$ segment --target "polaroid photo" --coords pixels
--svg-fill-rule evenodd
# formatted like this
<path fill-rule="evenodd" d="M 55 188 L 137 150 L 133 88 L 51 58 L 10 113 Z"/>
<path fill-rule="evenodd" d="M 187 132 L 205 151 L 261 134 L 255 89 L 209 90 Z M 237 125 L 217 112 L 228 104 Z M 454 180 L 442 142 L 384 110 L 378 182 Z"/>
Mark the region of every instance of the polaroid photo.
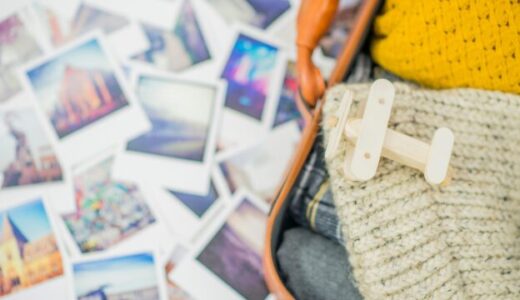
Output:
<path fill-rule="evenodd" d="M 140 23 L 142 22 L 162 28 L 174 28 L 175 15 L 181 4 L 179 0 L 172 1 L 162 0 L 112 0 L 108 1 L 104 0 L 83 0 L 83 3 L 97 7 L 101 9 L 125 16 Z"/>
<path fill-rule="evenodd" d="M 213 58 L 223 52 L 217 48 L 222 41 L 219 36 L 214 34 L 215 30 L 212 28 L 210 23 L 206 21 L 206 16 L 200 13 L 199 7 L 200 3 L 190 0 L 182 0 L 174 24 L 173 28 L 165 28 L 152 25 L 143 22 L 142 26 L 148 40 L 150 47 L 131 58 L 131 62 L 140 65 L 143 69 L 169 71 L 169 72 L 180 73 L 191 78 L 212 79 L 218 76 L 218 67 L 217 60 Z"/>
<path fill-rule="evenodd" d="M 88 258 L 74 259 L 71 262 L 69 276 L 68 280 L 71 288 L 69 299 L 85 300 L 98 299 L 128 299 L 151 300 L 167 300 L 164 272 L 155 253 L 151 251 L 144 251 L 142 252 L 131 252 L 117 255 L 111 254 L 96 255 Z"/>
<path fill-rule="evenodd" d="M 0 196 L 12 197 L 16 194 L 24 194 L 28 191 L 47 193 L 51 197 L 56 211 L 67 212 L 73 209 L 71 201 L 73 197 L 73 191 L 70 185 L 70 174 L 57 153 L 57 145 L 43 129 L 44 119 L 40 118 L 34 104 L 27 100 L 29 96 L 25 93 L 20 93 L 11 100 L 0 106 Z"/>
<path fill-rule="evenodd" d="M 226 93 L 221 133 L 218 140 L 218 147 L 219 151 L 243 144 L 251 143 L 267 133 L 273 115 L 275 98 L 279 92 L 275 89 L 283 79 L 283 64 L 285 56 L 277 44 L 269 39 L 266 35 L 253 29 L 239 26 L 236 30 L 236 35 L 222 68 L 221 78 L 228 82 Z"/>
<path fill-rule="evenodd" d="M 279 95 L 277 99 L 276 107 L 272 124 L 272 128 L 275 128 L 281 125 L 294 120 L 298 122 L 300 129 L 304 128 L 304 120 L 297 105 L 300 96 L 299 91 L 297 75 L 296 64 L 294 60 L 287 60 L 284 72 L 284 76 Z"/>
<path fill-rule="evenodd" d="M 2 271 L 2 289 L 0 289 L 0 297 L 7 300 L 38 299 L 43 295 L 48 299 L 67 299 L 66 260 L 62 243 L 56 230 L 51 203 L 47 202 L 48 198 L 37 192 L 29 192 L 23 195 L 19 195 L 15 197 L 0 195 L 0 214 L 1 234 L 2 238 L 0 242 L 0 267 Z"/>
<path fill-rule="evenodd" d="M 118 252 L 134 250 L 141 250 L 150 245 L 157 245 L 158 252 L 166 247 L 169 239 L 173 239 L 163 221 L 162 216 L 155 208 L 152 197 L 146 194 L 138 184 L 132 182 L 115 180 L 111 176 L 114 149 L 109 149 L 73 169 L 73 178 L 75 194 L 75 211 L 60 215 L 58 223 L 65 233 L 64 240 L 71 252 L 72 257 L 88 256 L 98 252 Z"/>
<path fill-rule="evenodd" d="M 186 244 L 180 243 L 175 243 L 171 248 L 163 264 L 161 264 L 165 266 L 165 275 L 166 279 L 167 291 L 168 300 L 195 300 L 187 292 L 172 280 L 169 278 L 168 274 L 172 272 L 176 267 L 186 256 L 189 252 L 189 248 Z"/>
<path fill-rule="evenodd" d="M 264 300 L 269 293 L 264 281 L 262 259 L 268 208 L 261 201 L 248 192 L 240 191 L 234 197 L 231 204 L 226 208 L 226 212 L 220 216 L 214 227 L 207 231 L 204 237 L 178 266 L 169 274 L 169 278 L 176 283 L 196 299 L 235 299 Z M 202 290 L 200 286 L 206 287 Z"/>
<path fill-rule="evenodd" d="M 234 193 L 241 188 L 245 188 L 256 194 L 267 203 L 271 203 L 274 199 L 276 191 L 283 180 L 285 174 L 292 160 L 295 151 L 300 139 L 300 131 L 296 121 L 293 121 L 279 126 L 272 131 L 265 137 L 254 144 L 250 146 L 240 148 L 218 155 L 217 160 L 218 168 L 225 180 L 230 194 Z"/>
<path fill-rule="evenodd" d="M 148 49 L 150 45 L 141 27 L 135 22 L 124 16 L 87 3 L 81 3 L 71 18 L 55 12 L 53 9 L 40 3 L 35 3 L 34 10 L 36 16 L 40 23 L 48 44 L 47 47 L 51 48 L 56 48 L 66 44 L 90 32 L 98 30 L 102 31 L 107 37 L 107 41 L 110 47 L 119 60 L 123 61 L 130 57 Z"/>
<path fill-rule="evenodd" d="M 209 189 L 210 174 L 215 148 L 217 131 L 220 120 L 225 86 L 223 82 L 217 82 L 186 80 L 167 73 L 144 73 L 136 73 L 135 86 L 137 97 L 152 124 L 151 130 L 127 142 L 123 150 L 117 155 L 114 167 L 114 177 L 120 179 L 135 180 L 183 192 L 204 195 Z"/>
<path fill-rule="evenodd" d="M 266 29 L 281 19 L 282 15 L 290 10 L 292 6 L 291 1 L 287 0 L 207 0 L 221 16 L 225 20 L 230 23 L 233 22 L 238 22 L 262 29 Z"/>
<path fill-rule="evenodd" d="M 8 15 L 0 20 L 0 104 L 13 97 L 22 90 L 22 85 L 17 75 L 16 70 L 20 65 L 41 55 L 44 53 L 44 46 L 42 41 L 32 25 L 30 7 L 22 7 L 12 12 Z"/>
<path fill-rule="evenodd" d="M 127 87 L 121 71 L 108 51 L 104 38 L 98 33 L 90 34 L 46 57 L 41 58 L 25 67 L 22 75 L 26 88 L 32 92 L 33 100 L 41 108 L 37 111 L 44 116 L 46 128 L 57 142 L 60 155 L 68 166 L 73 165 L 84 160 L 111 145 L 125 141 L 138 135 L 150 129 L 150 124 L 140 106 Z"/>
<path fill-rule="evenodd" d="M 224 188 L 221 183 L 217 181 L 215 168 L 212 169 L 212 176 L 208 191 L 202 195 L 177 191 L 175 190 L 149 186 L 150 190 L 149 194 L 154 196 L 158 210 L 163 212 L 164 221 L 169 227 L 170 231 L 175 233 L 175 235 L 187 241 L 193 241 L 198 237 L 198 233 L 204 229 L 205 227 L 221 209 L 227 195 L 222 192 Z"/>

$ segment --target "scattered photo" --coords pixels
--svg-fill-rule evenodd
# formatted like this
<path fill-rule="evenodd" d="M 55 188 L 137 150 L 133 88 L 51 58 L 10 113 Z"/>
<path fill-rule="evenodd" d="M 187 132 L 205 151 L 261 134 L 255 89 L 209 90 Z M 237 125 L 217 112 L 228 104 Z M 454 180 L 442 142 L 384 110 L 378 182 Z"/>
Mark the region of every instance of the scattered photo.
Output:
<path fill-rule="evenodd" d="M 300 133 L 299 129 L 295 121 L 276 127 L 266 138 L 259 140 L 258 143 L 244 149 L 226 153 L 218 158 L 219 163 L 219 167 L 226 181 L 231 195 L 240 188 L 245 188 L 253 192 L 268 203 L 273 201 L 278 187 L 282 183 L 284 175 L 291 161 L 299 141 Z"/>
<path fill-rule="evenodd" d="M 209 50 L 202 30 L 190 0 L 184 0 L 173 30 L 167 30 L 150 25 L 142 25 L 150 44 L 150 48 L 144 52 L 135 56 L 134 59 L 146 62 L 166 71 L 179 71 L 208 60 L 212 58 Z"/>
<path fill-rule="evenodd" d="M 113 173 L 116 178 L 152 181 L 157 185 L 162 186 L 184 192 L 203 194 L 207 192 L 209 185 L 210 170 L 216 139 L 217 123 L 219 119 L 222 100 L 223 87 L 217 83 L 212 83 L 189 81 L 166 74 L 142 74 L 136 78 L 136 90 L 137 96 L 152 124 L 152 129 L 127 143 L 125 151 L 117 157 Z"/>
<path fill-rule="evenodd" d="M 273 72 L 276 66 L 278 49 L 274 46 L 255 39 L 244 34 L 240 34 L 236 40 L 226 64 L 222 73 L 222 77 L 228 81 L 228 86 L 225 103 L 227 107 L 261 121 L 265 106 L 268 92 L 270 87 L 270 83 Z"/>
<path fill-rule="evenodd" d="M 24 21 L 27 17 L 27 10 L 22 10 L 0 21 L 0 103 L 4 102 L 19 92 L 22 87 L 15 71 L 16 67 L 42 54 L 43 50 L 36 38 L 34 31 L 28 29 Z"/>
<path fill-rule="evenodd" d="M 258 237 L 264 236 L 266 220 L 266 214 L 245 198 L 232 214 L 228 218 L 226 222 L 198 256 L 197 260 L 245 298 L 253 300 L 263 300 L 269 293 L 263 279 L 262 255 L 263 249 L 263 239 Z"/>
<path fill-rule="evenodd" d="M 180 261 L 185 258 L 188 251 L 187 247 L 181 244 L 176 244 L 170 254 L 167 260 L 165 270 L 166 268 L 166 275 L 173 271 Z M 172 280 L 167 276 L 166 277 L 168 300 L 194 300 L 188 293 Z"/>
<path fill-rule="evenodd" d="M 52 145 L 50 139 L 45 133 L 39 123 L 35 110 L 26 106 L 25 108 L 5 109 L 0 109 L 0 178 L 1 188 L 19 187 L 42 183 L 57 182 L 62 182 L 64 178 L 63 170 Z"/>
<path fill-rule="evenodd" d="M 288 61 L 286 67 L 285 74 L 282 87 L 278 101 L 273 124 L 273 127 L 276 127 L 287 122 L 294 120 L 298 120 L 300 128 L 303 128 L 303 119 L 297 107 L 296 102 L 299 96 L 297 77 L 296 70 L 296 65 L 294 61 Z"/>
<path fill-rule="evenodd" d="M 227 21 L 236 21 L 264 29 L 268 27 L 282 15 L 291 8 L 291 4 L 289 0 L 208 0 L 212 5 L 222 16 Z"/>
<path fill-rule="evenodd" d="M 132 254 L 113 256 L 109 256 L 76 261 L 72 263 L 72 273 L 71 271 L 74 299 L 82 300 L 103 299 L 146 300 L 155 300 L 164 299 L 164 277 L 159 270 L 157 259 L 151 252 L 143 252 Z"/>
<path fill-rule="evenodd" d="M 219 196 L 214 183 L 210 181 L 210 186 L 208 194 L 203 195 L 199 195 L 180 192 L 169 190 L 167 191 L 175 197 L 184 205 L 194 213 L 199 218 L 203 216 L 206 212 L 214 203 L 219 197 Z"/>
<path fill-rule="evenodd" d="M 76 211 L 71 213 L 62 215 L 62 219 L 76 246 L 74 249 L 78 249 L 81 254 L 106 250 L 119 243 L 141 232 L 156 222 L 156 218 L 144 198 L 143 194 L 136 184 L 111 179 L 110 172 L 113 161 L 112 157 L 108 157 L 80 173 L 74 176 L 75 199 Z"/>
<path fill-rule="evenodd" d="M 124 85 L 121 72 L 108 53 L 100 36 L 92 35 L 62 49 L 58 52 L 33 63 L 25 71 L 27 83 L 33 92 L 35 101 L 50 123 L 52 130 L 60 141 L 59 145 L 61 154 L 68 158 L 64 159 L 70 164 L 80 161 L 113 144 L 117 143 L 141 133 L 149 128 L 149 123 L 144 114 L 131 98 Z"/>
<path fill-rule="evenodd" d="M 128 19 L 120 15 L 114 14 L 97 8 L 84 3 L 82 3 L 77 12 L 74 18 L 70 20 L 56 12 L 52 9 L 40 4 L 35 5 L 35 9 L 46 33 L 53 46 L 59 46 L 80 36 L 91 31 L 100 29 L 106 34 L 110 34 L 128 25 L 129 23 Z"/>
<path fill-rule="evenodd" d="M 327 32 L 320 41 L 320 47 L 325 57 L 336 59 L 340 53 L 346 40 L 348 39 L 349 34 L 353 27 L 356 21 L 356 15 L 360 7 L 360 0 L 347 0 L 342 2 L 335 18 L 332 24 Z"/>
<path fill-rule="evenodd" d="M 0 250 L 0 268 L 2 272 L 0 295 L 2 297 L 17 294 L 21 294 L 28 299 L 40 296 L 44 293 L 52 298 L 60 295 L 59 291 L 53 291 L 53 288 L 65 288 L 59 279 L 64 273 L 62 254 L 50 217 L 50 213 L 41 197 L 24 200 L 22 203 L 2 210 L 0 214 L 1 233 Z"/>

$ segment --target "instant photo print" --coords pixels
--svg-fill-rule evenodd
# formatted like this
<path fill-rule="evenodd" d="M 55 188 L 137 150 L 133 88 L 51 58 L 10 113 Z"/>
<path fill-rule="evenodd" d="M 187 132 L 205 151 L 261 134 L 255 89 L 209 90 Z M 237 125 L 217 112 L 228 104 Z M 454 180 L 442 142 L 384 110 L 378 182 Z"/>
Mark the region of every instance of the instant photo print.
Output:
<path fill-rule="evenodd" d="M 69 281 L 71 288 L 69 299 L 85 300 L 96 299 L 128 299 L 151 300 L 167 300 L 164 273 L 155 254 L 149 250 L 144 252 L 132 252 L 116 255 L 98 255 L 87 258 L 77 259 L 72 260 L 70 267 L 70 272 Z"/>
<path fill-rule="evenodd" d="M 63 14 L 58 12 L 53 8 L 41 3 L 37 3 L 32 7 L 35 13 L 46 38 L 47 47 L 52 48 L 57 48 L 93 31 L 100 30 L 107 36 L 107 41 L 110 47 L 119 60 L 124 60 L 143 51 L 150 46 L 142 28 L 137 23 L 118 13 L 98 7 L 94 4 L 90 4 L 83 2 L 75 9 L 74 13 Z"/>
<path fill-rule="evenodd" d="M 139 104 L 134 99 L 133 95 L 127 87 L 119 68 L 108 51 L 103 37 L 98 32 L 82 38 L 52 54 L 29 64 L 23 71 L 26 88 L 31 91 L 33 100 L 39 108 L 38 112 L 44 116 L 46 128 L 57 142 L 60 154 L 67 165 L 78 163 L 111 145 L 119 143 L 136 136 L 150 129 L 150 124 Z"/>
<path fill-rule="evenodd" d="M 256 143 L 250 146 L 244 147 L 218 155 L 216 160 L 218 168 L 225 180 L 230 194 L 234 193 L 241 188 L 245 188 L 253 192 L 260 197 L 267 203 L 271 203 L 274 199 L 276 191 L 283 179 L 284 173 L 293 156 L 299 141 L 300 133 L 296 120 L 279 126 L 269 133 L 265 138 L 261 139 Z"/>
<path fill-rule="evenodd" d="M 219 136 L 218 147 L 219 151 L 224 150 L 236 145 L 251 143 L 260 136 L 264 135 L 269 127 L 273 114 L 275 98 L 278 93 L 275 89 L 276 83 L 282 80 L 284 55 L 275 42 L 269 40 L 266 36 L 251 28 L 236 27 L 236 37 L 228 54 L 222 68 L 221 78 L 227 80 L 227 86 L 223 116 L 222 129 Z"/>
<path fill-rule="evenodd" d="M 263 245 L 264 240 L 257 238 L 264 235 L 265 226 L 267 217 L 267 209 L 259 199 L 246 191 L 239 191 L 233 199 L 231 204 L 215 223 L 214 227 L 208 230 L 207 235 L 202 239 L 179 265 L 170 272 L 169 278 L 195 298 L 200 299 L 237 299 L 264 300 L 269 293 L 263 279 L 262 257 Z M 200 286 L 206 287 L 202 290 Z"/>
<path fill-rule="evenodd" d="M 0 20 L 0 104 L 14 96 L 22 90 L 22 85 L 15 69 L 24 63 L 42 54 L 44 50 L 41 40 L 37 34 L 31 21 L 31 12 L 29 7 L 23 7 L 12 12 Z"/>
<path fill-rule="evenodd" d="M 43 129 L 43 120 L 37 115 L 37 109 L 31 102 L 27 101 L 28 97 L 27 93 L 21 93 L 7 103 L 0 106 L 0 196 L 11 197 L 15 194 L 24 194 L 28 191 L 37 191 L 49 194 L 52 198 L 56 210 L 63 212 L 71 211 L 73 207 L 69 201 L 74 195 L 69 183 L 70 176 L 57 152 L 56 145 L 51 138 Z"/>
<path fill-rule="evenodd" d="M 211 82 L 188 80 L 164 73 L 136 73 L 135 86 L 137 96 L 152 125 L 151 130 L 127 142 L 125 146 L 115 159 L 114 174 L 115 178 L 153 183 L 155 185 L 178 191 L 203 195 L 208 192 L 211 166 L 215 149 L 216 136 L 220 119 L 225 86 L 220 82 Z"/>
<path fill-rule="evenodd" d="M 43 194 L 30 192 L 23 195 L 19 195 L 15 197 L 0 195 L 0 214 L 1 234 L 2 238 L 0 242 L 0 267 L 2 271 L 2 288 L 0 292 L 0 298 L 9 300 L 36 299 L 44 295 L 50 299 L 65 300 L 67 296 L 66 264 L 64 248 L 57 234 L 53 218 L 52 206 L 47 202 L 47 198 Z"/>
<path fill-rule="evenodd" d="M 140 250 L 152 244 L 158 246 L 158 251 L 168 241 L 160 242 L 162 236 L 168 236 L 168 231 L 158 211 L 155 207 L 151 195 L 146 194 L 143 188 L 134 182 L 115 180 L 111 177 L 114 150 L 110 149 L 90 159 L 83 164 L 77 166 L 73 171 L 73 179 L 75 194 L 75 211 L 60 215 L 59 223 L 67 234 L 65 234 L 65 241 L 73 257 L 87 256 L 99 252 L 115 252 L 135 250 Z"/>

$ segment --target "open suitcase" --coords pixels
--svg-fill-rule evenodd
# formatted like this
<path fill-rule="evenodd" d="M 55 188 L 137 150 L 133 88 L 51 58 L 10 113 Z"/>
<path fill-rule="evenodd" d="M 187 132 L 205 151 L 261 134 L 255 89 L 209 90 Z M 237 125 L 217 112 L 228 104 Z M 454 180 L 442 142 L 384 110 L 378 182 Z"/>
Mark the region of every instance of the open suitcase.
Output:
<path fill-rule="evenodd" d="M 325 84 L 322 78 L 317 72 L 310 58 L 313 51 L 317 46 L 319 40 L 326 31 L 334 17 L 338 4 L 336 0 L 304 0 L 301 5 L 298 18 L 297 34 L 298 56 L 297 60 L 301 95 L 303 99 L 298 105 L 306 124 L 299 144 L 290 168 L 286 174 L 285 180 L 281 186 L 268 218 L 266 233 L 264 256 L 265 281 L 269 289 L 276 299 L 295 299 L 285 285 L 276 260 L 276 252 L 280 245 L 283 232 L 295 225 L 288 216 L 288 208 L 293 187 L 313 145 L 318 132 L 322 106 L 324 100 L 320 97 L 324 94 Z M 361 3 L 353 28 L 343 46 L 341 53 L 337 58 L 335 66 L 328 78 L 327 87 L 330 87 L 342 81 L 348 73 L 356 57 L 364 48 L 374 18 L 382 1 L 378 0 L 366 0 Z"/>

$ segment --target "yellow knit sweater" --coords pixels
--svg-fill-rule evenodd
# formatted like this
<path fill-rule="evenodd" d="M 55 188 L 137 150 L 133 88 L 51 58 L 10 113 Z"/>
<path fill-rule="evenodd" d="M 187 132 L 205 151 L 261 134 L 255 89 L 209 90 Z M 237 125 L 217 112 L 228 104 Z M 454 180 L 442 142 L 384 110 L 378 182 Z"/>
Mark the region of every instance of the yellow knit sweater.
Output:
<path fill-rule="evenodd" d="M 427 86 L 437 88 L 470 87 L 516 93 L 520 93 L 520 0 L 386 0 L 381 13 L 376 19 L 374 27 L 374 37 L 371 47 L 372 55 L 375 61 L 388 70 L 406 79 L 412 80 Z"/>

